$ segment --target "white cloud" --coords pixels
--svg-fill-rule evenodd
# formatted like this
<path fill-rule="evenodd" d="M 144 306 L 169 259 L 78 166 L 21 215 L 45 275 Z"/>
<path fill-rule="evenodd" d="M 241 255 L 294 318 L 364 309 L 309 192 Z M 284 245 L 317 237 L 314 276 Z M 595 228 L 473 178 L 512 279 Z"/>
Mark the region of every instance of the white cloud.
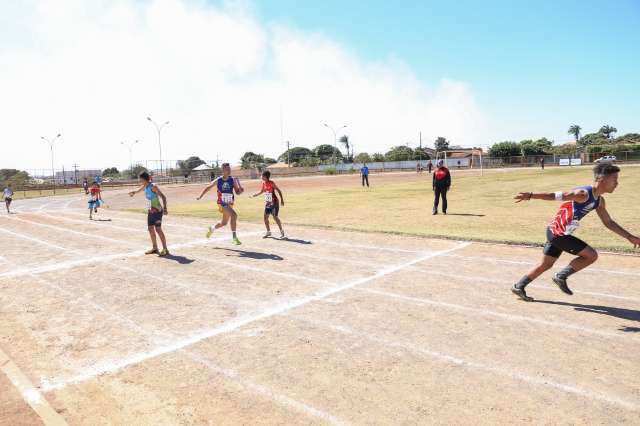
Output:
<path fill-rule="evenodd" d="M 398 59 L 368 63 L 335 42 L 322 36 L 258 22 L 246 6 L 213 7 L 202 1 L 180 0 L 93 0 L 29 0 L 16 6 L 4 1 L 0 7 L 4 30 L 0 30 L 0 116 L 4 117 L 0 150 L 0 167 L 48 167 L 48 152 L 40 135 L 64 134 L 56 151 L 56 167 L 78 163 L 82 167 L 125 166 L 129 155 L 120 145 L 120 140 L 142 140 L 134 155 L 136 159 L 157 159 L 156 133 L 144 117 L 172 121 L 163 134 L 163 158 L 179 159 L 194 154 L 210 160 L 219 156 L 235 162 L 246 149 L 276 157 L 282 150 L 280 138 L 280 106 L 284 112 L 285 137 L 295 144 L 310 147 L 331 141 L 333 136 L 321 123 L 346 124 L 357 151 L 383 151 L 393 144 L 416 142 L 420 129 L 427 144 L 440 134 L 462 144 L 480 143 L 487 124 L 466 84 L 448 80 L 426 84 Z"/>

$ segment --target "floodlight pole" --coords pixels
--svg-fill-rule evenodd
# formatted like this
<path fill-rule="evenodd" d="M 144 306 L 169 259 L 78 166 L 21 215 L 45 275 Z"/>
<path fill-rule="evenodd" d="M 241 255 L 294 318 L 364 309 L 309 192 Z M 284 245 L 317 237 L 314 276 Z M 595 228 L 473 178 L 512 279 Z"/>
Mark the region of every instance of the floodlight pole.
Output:
<path fill-rule="evenodd" d="M 162 175 L 162 155 L 161 136 L 161 132 L 164 127 L 169 124 L 169 120 L 159 125 L 151 118 L 147 117 L 148 121 L 153 124 L 157 131 L 160 161 L 160 175 Z"/>
<path fill-rule="evenodd" d="M 41 139 L 48 143 L 50 147 L 51 157 L 51 169 L 52 173 L 53 191 L 53 192 L 55 196 L 56 190 L 55 179 L 54 164 L 54 160 L 53 147 L 56 140 L 61 137 L 60 133 L 54 137 L 49 139 L 44 137 L 41 137 Z"/>
<path fill-rule="evenodd" d="M 138 139 L 133 142 L 128 144 L 124 142 L 121 142 L 121 145 L 125 146 L 127 148 L 129 152 L 130 164 L 130 171 L 133 173 L 132 151 L 132 150 L 134 146 L 135 145 L 139 143 Z"/>
<path fill-rule="evenodd" d="M 334 136 L 334 142 L 333 161 L 334 167 L 337 167 L 337 160 L 336 156 L 337 146 L 337 131 L 332 127 L 325 123 L 324 122 L 324 126 L 328 128 L 333 132 Z M 344 125 L 338 129 L 338 131 L 347 127 L 348 126 Z"/>

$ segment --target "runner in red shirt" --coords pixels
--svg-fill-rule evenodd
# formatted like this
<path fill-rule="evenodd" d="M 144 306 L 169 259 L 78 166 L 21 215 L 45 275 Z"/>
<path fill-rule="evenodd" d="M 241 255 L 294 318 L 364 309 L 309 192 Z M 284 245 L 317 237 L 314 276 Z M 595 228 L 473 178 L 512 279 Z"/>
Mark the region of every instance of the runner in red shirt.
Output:
<path fill-rule="evenodd" d="M 97 182 L 93 182 L 89 190 L 90 197 L 88 203 L 89 211 L 90 215 L 89 216 L 90 220 L 92 220 L 93 212 L 97 213 L 98 209 L 102 203 L 102 199 L 100 186 Z"/>
<path fill-rule="evenodd" d="M 284 199 L 281 191 L 277 185 L 270 178 L 270 171 L 264 171 L 262 175 L 263 184 L 260 192 L 253 195 L 255 197 L 264 194 L 265 200 L 264 221 L 267 231 L 263 238 L 267 238 L 272 235 L 270 229 L 269 218 L 270 214 L 274 219 L 280 230 L 281 238 L 285 239 L 285 234 L 279 217 L 279 208 L 281 203 L 284 207 Z M 279 199 L 276 193 L 276 191 L 279 195 Z"/>

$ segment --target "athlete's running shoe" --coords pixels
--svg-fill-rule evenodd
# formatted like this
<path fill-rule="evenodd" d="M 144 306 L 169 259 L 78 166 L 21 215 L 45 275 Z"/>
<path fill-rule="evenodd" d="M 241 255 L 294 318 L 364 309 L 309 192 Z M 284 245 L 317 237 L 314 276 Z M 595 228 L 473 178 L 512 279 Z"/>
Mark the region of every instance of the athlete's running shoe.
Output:
<path fill-rule="evenodd" d="M 527 296 L 525 289 L 518 288 L 514 283 L 514 285 L 511 289 L 512 293 L 513 293 L 518 296 L 521 300 L 525 301 L 530 302 L 534 300 L 531 296 Z"/>
<path fill-rule="evenodd" d="M 232 240 L 232 243 L 235 245 L 241 245 L 241 244 L 240 240 L 236 237 L 235 236 Z"/>
<path fill-rule="evenodd" d="M 206 238 L 210 238 L 212 235 L 214 231 L 213 227 L 211 226 L 210 225 L 207 229 Z"/>
<path fill-rule="evenodd" d="M 562 292 L 568 295 L 573 295 L 573 293 L 568 287 L 566 279 L 562 278 L 559 277 L 556 273 L 552 279 L 552 280 L 559 288 Z"/>
<path fill-rule="evenodd" d="M 284 231 L 281 231 L 281 239 L 286 239 L 286 237 Z"/>
<path fill-rule="evenodd" d="M 167 256 L 170 254 L 168 250 L 169 249 L 164 249 L 158 253 L 158 256 L 162 257 Z"/>
<path fill-rule="evenodd" d="M 263 237 L 264 238 L 268 238 L 272 236 L 272 233 L 269 231 L 267 231 Z"/>
<path fill-rule="evenodd" d="M 152 248 L 152 249 L 145 252 L 145 255 L 158 254 L 158 249 L 156 248 Z"/>

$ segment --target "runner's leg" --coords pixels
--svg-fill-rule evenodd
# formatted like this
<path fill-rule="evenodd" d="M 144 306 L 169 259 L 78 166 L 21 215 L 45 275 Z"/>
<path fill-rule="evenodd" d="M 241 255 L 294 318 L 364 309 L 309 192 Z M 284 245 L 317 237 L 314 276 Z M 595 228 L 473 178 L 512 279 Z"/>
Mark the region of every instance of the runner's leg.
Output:
<path fill-rule="evenodd" d="M 447 200 L 446 193 L 447 195 L 447 190 L 448 189 L 444 188 L 441 193 L 443 205 L 442 203 L 442 210 L 445 215 L 446 215 L 448 203 L 447 205 Z"/>
<path fill-rule="evenodd" d="M 264 222 L 267 232 L 270 232 L 269 214 L 270 213 L 265 212 L 264 215 Z"/>
<path fill-rule="evenodd" d="M 157 251 L 157 244 L 156 233 L 153 225 L 149 225 L 148 228 L 148 230 L 152 244 L 152 248 Z"/>
<path fill-rule="evenodd" d="M 433 210 L 433 214 L 437 214 L 438 210 L 440 194 L 441 191 L 439 187 L 437 185 L 434 190 L 435 197 L 434 201 Z"/>
<path fill-rule="evenodd" d="M 161 227 L 161 225 L 155 225 L 155 233 L 159 236 L 164 250 L 168 250 L 167 247 L 166 238 L 164 233 Z"/>

